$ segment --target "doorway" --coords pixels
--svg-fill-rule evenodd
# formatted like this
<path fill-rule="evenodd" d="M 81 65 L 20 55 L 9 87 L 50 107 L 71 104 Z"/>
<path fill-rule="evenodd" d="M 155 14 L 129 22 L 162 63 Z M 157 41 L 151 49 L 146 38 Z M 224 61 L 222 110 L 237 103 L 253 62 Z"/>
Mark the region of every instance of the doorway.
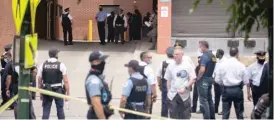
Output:
<path fill-rule="evenodd" d="M 36 17 L 36 23 L 35 30 L 37 34 L 38 32 L 38 37 L 39 39 L 54 40 L 56 39 L 55 32 L 55 21 L 56 21 L 54 16 L 56 16 L 56 12 L 55 12 L 57 7 L 53 7 L 56 6 L 57 6 L 58 1 L 56 0 L 42 0 L 39 4 L 37 8 Z"/>
<path fill-rule="evenodd" d="M 107 12 L 108 17 L 110 15 L 113 10 L 115 14 L 118 13 L 119 9 L 119 5 L 101 5 L 99 6 L 103 8 L 103 11 Z M 105 28 L 105 33 L 106 37 L 105 37 L 107 40 L 108 32 L 108 26 L 106 23 Z"/>

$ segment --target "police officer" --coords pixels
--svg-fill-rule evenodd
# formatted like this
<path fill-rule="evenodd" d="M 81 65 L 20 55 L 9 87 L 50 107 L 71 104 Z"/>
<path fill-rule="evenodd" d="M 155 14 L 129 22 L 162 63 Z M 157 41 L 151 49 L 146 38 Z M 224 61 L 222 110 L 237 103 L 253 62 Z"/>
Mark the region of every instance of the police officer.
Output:
<path fill-rule="evenodd" d="M 67 75 L 67 69 L 64 63 L 58 61 L 58 56 L 59 50 L 55 49 L 50 49 L 49 52 L 49 56 L 50 58 L 43 63 L 39 68 L 37 76 L 38 76 L 39 86 L 39 88 L 51 91 L 58 93 L 68 95 L 69 97 L 70 93 L 69 86 L 69 81 Z M 44 102 L 42 103 L 43 109 L 43 114 L 42 119 L 49 119 L 51 107 L 53 99 L 54 99 L 56 104 L 57 112 L 58 119 L 65 119 L 64 108 L 63 110 L 64 104 L 64 99 L 45 95 L 40 95 L 42 101 Z"/>
<path fill-rule="evenodd" d="M 6 88 L 6 92 L 7 96 L 11 98 L 17 94 L 18 94 L 18 87 L 19 71 L 19 66 L 15 66 L 11 63 L 13 62 L 11 61 L 6 65 L 5 72 L 7 71 L 7 75 Z M 34 112 L 33 103 L 31 98 L 31 94 L 29 97 L 29 119 L 36 119 L 35 113 Z M 10 108 L 14 108 L 14 115 L 16 120 L 17 118 L 17 105 L 18 101 L 17 101 L 13 103 L 14 104 L 10 106 Z M 32 81 L 29 82 L 32 83 Z M 35 76 L 30 76 L 33 77 Z M 29 93 L 31 93 L 30 91 Z"/>
<path fill-rule="evenodd" d="M 127 23 L 127 19 L 125 15 L 124 14 L 123 9 L 120 9 L 119 14 L 116 14 L 114 18 L 113 25 L 115 29 L 115 43 L 118 44 L 119 37 L 121 37 L 121 42 L 123 45 L 125 41 L 124 40 L 124 35 L 125 29 L 126 29 L 128 24 Z"/>
<path fill-rule="evenodd" d="M 215 57 L 211 51 L 209 51 L 209 45 L 207 41 L 201 41 L 199 42 L 199 46 L 200 50 L 199 51 L 203 53 L 201 57 L 201 61 L 200 68 L 197 78 L 198 91 L 201 107 L 201 111 L 203 114 L 204 119 L 215 119 L 214 103 L 213 102 L 212 97 L 212 93 L 211 93 L 213 81 L 214 81 L 212 77 L 214 70 L 216 62 L 216 58 Z"/>
<path fill-rule="evenodd" d="M 6 63 L 5 68 L 0 72 L 2 72 L 1 79 L 1 90 L 2 94 L 1 92 L 2 100 L 3 100 L 1 104 L 1 106 L 5 104 L 9 99 L 9 98 L 6 93 L 6 83 L 8 72 L 8 67 L 12 59 L 11 53 L 7 52 L 4 54 L 4 55 L 5 65 Z"/>
<path fill-rule="evenodd" d="M 115 14 L 114 11 L 112 11 L 110 16 L 107 17 L 108 31 L 108 39 L 107 37 L 108 41 L 109 42 L 114 42 L 114 30 L 113 23 Z"/>
<path fill-rule="evenodd" d="M 195 83 L 194 86 L 193 93 L 192 102 L 193 104 L 192 109 L 192 113 L 197 113 L 201 113 L 199 105 L 198 107 L 198 111 L 196 112 L 197 108 L 198 96 L 197 83 Z M 197 76 L 199 71 L 200 65 L 200 60 L 201 56 L 198 56 L 198 64 L 195 69 L 196 76 Z"/>
<path fill-rule="evenodd" d="M 108 105 L 111 100 L 111 94 L 108 88 L 108 86 L 106 82 L 104 80 L 103 72 L 105 64 L 105 60 L 108 56 L 109 55 L 104 55 L 100 52 L 98 51 L 94 51 L 96 52 L 92 52 L 89 57 L 89 61 L 91 65 L 91 69 L 90 69 L 86 78 L 85 84 L 87 101 L 88 105 L 90 106 L 87 115 L 87 119 L 107 119 L 113 114 L 113 110 L 110 110 L 108 106 Z"/>
<path fill-rule="evenodd" d="M 9 44 L 4 47 L 5 52 L 1 55 L 1 67 L 2 67 L 0 71 L 2 76 L 2 72 L 1 72 L 5 67 L 7 63 L 7 60 L 5 58 L 5 54 L 7 53 L 11 53 L 12 51 L 11 52 L 12 44 Z"/>
<path fill-rule="evenodd" d="M 214 92 L 215 100 L 214 98 L 215 102 L 215 113 L 216 113 L 220 114 L 218 115 L 222 115 L 222 112 L 220 112 L 218 113 L 218 111 L 220 100 L 223 88 L 219 83 L 218 85 L 215 81 L 214 84 Z M 226 58 L 224 56 L 224 51 L 221 49 L 217 49 L 216 55 L 217 61 L 214 71 L 213 78 L 215 74 L 215 72 L 218 68 L 219 64 L 220 64 L 226 60 Z"/>
<path fill-rule="evenodd" d="M 152 109 L 152 107 L 154 102 L 156 102 L 157 94 L 156 90 L 156 86 L 157 80 L 156 82 L 155 76 L 153 70 L 150 65 L 151 64 L 151 60 L 152 58 L 151 53 L 147 52 L 142 52 L 140 55 L 140 57 L 141 61 L 139 62 L 140 68 L 140 72 L 147 80 L 151 87 L 150 86 L 152 93 L 152 101 L 150 111 L 151 114 L 152 112 L 153 107 Z"/>
<path fill-rule="evenodd" d="M 231 48 L 230 51 L 230 56 L 232 56 L 218 65 L 218 69 L 216 71 L 215 82 L 218 84 L 222 85 L 224 89 L 222 96 L 222 102 L 223 106 L 222 108 L 223 114 L 222 118 L 225 119 L 229 119 L 230 111 L 231 106 L 233 101 L 233 103 L 235 108 L 235 112 L 237 117 L 237 119 L 243 119 L 244 107 L 244 96 L 243 91 L 242 89 L 244 84 L 248 84 L 249 83 L 245 70 L 245 65 L 241 63 L 238 59 L 239 53 L 238 48 Z"/>
<path fill-rule="evenodd" d="M 127 64 L 125 64 L 125 67 L 128 67 L 128 71 L 130 75 L 130 77 L 123 88 L 123 91 L 120 103 L 120 108 L 124 108 L 140 112 L 147 113 L 149 114 L 150 113 L 151 95 L 151 91 L 150 86 L 145 78 L 138 72 L 139 66 L 139 64 L 137 60 L 132 60 Z M 144 119 L 144 117 L 128 113 L 126 113 L 120 112 L 121 117 L 125 119 Z"/>
<path fill-rule="evenodd" d="M 107 17 L 107 13 L 104 11 L 103 10 L 102 6 L 101 8 L 100 6 L 99 11 L 96 15 L 97 24 L 98 30 L 100 41 L 101 43 L 99 44 L 105 45 L 105 22 Z"/>
<path fill-rule="evenodd" d="M 164 76 L 166 71 L 166 67 L 167 68 L 169 64 L 174 62 L 173 55 L 174 47 L 168 47 L 166 50 L 166 52 L 168 59 L 162 62 L 159 69 L 158 68 L 157 76 L 158 84 L 160 89 L 162 93 L 162 101 L 161 116 L 166 117 L 168 116 L 168 110 L 167 106 L 168 108 L 167 99 L 167 92 L 166 79 L 165 81 Z"/>
<path fill-rule="evenodd" d="M 64 11 L 63 15 L 62 13 L 62 23 L 63 31 L 64 41 L 64 45 L 73 45 L 72 40 L 73 39 L 72 32 L 72 17 L 70 13 L 68 12 L 70 12 L 69 8 L 66 8 Z M 69 43 L 67 40 L 67 33 L 69 37 L 68 40 L 69 38 Z"/>
<path fill-rule="evenodd" d="M 260 83 L 261 77 L 263 70 L 264 67 L 263 67 L 266 62 L 266 52 L 264 51 L 259 51 L 255 52 L 255 53 L 257 57 L 257 61 L 248 66 L 247 71 L 248 76 L 249 74 L 249 79 L 251 82 L 250 81 L 250 86 L 247 87 L 248 100 L 252 100 L 251 99 L 252 96 L 254 107 L 257 104 L 258 100 L 261 96 L 262 94 L 260 92 Z M 250 91 L 250 87 L 251 87 L 252 93 L 251 95 Z"/>

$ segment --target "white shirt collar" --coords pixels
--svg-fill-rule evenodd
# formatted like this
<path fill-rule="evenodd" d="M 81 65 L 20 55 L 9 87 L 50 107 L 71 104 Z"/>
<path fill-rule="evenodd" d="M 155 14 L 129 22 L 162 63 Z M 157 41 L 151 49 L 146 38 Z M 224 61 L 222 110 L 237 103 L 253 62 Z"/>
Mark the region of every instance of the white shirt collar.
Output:
<path fill-rule="evenodd" d="M 139 65 L 142 66 L 148 65 L 146 62 L 142 61 L 141 62 L 140 60 Z"/>
<path fill-rule="evenodd" d="M 50 58 L 46 61 L 51 62 L 56 62 L 59 61 L 55 58 Z"/>

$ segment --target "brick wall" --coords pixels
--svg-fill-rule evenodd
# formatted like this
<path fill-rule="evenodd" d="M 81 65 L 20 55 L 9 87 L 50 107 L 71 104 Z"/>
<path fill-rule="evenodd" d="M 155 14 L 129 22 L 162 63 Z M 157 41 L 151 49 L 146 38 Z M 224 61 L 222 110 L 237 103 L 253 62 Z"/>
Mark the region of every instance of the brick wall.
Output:
<path fill-rule="evenodd" d="M 0 15 L 0 53 L 2 53 L 4 51 L 3 46 L 5 46 L 7 44 L 12 43 L 13 37 L 15 33 L 15 29 L 14 22 L 12 15 L 11 0 L 1 0 L 0 9 L 0 11 L 5 13 L 4 15 Z"/>
<path fill-rule="evenodd" d="M 78 5 L 76 4 L 76 0 L 59 0 L 59 4 L 63 5 L 63 9 L 64 8 L 70 7 L 70 11 L 72 16 L 73 16 L 74 21 L 73 30 L 73 39 L 78 40 L 83 40 L 87 39 L 88 35 L 88 21 L 91 20 L 93 21 L 93 37 L 94 41 L 99 39 L 98 35 L 97 24 L 95 20 L 95 16 L 98 11 L 99 5 L 120 5 L 120 8 L 124 9 L 125 13 L 134 11 L 134 0 L 82 0 L 82 2 Z M 137 0 L 136 6 L 144 16 L 146 12 L 151 12 L 152 10 L 152 1 L 154 0 Z M 60 29 L 57 38 L 59 39 L 63 39 L 62 36 L 62 29 Z M 57 26 L 60 28 L 60 24 Z"/>

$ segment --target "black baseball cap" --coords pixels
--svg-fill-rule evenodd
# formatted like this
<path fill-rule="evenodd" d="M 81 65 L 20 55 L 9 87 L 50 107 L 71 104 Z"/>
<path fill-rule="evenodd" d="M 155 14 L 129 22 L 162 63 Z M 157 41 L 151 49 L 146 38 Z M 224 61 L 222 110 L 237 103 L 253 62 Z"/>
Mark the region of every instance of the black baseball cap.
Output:
<path fill-rule="evenodd" d="M 103 55 L 102 52 L 98 51 L 95 51 L 91 53 L 89 57 L 89 62 L 91 62 L 95 60 L 97 60 L 106 61 L 104 60 L 110 56 L 107 55 Z"/>
<path fill-rule="evenodd" d="M 57 55 L 60 51 L 57 49 L 50 49 L 48 53 L 49 55 L 49 57 L 57 57 Z"/>
<path fill-rule="evenodd" d="M 260 51 L 262 50 L 255 52 L 254 54 L 261 56 L 265 56 L 266 54 L 266 52 L 264 51 Z"/>
<path fill-rule="evenodd" d="M 126 64 L 123 66 L 128 67 L 133 69 L 136 70 L 141 66 L 139 66 L 139 62 L 136 60 L 131 60 Z"/>

